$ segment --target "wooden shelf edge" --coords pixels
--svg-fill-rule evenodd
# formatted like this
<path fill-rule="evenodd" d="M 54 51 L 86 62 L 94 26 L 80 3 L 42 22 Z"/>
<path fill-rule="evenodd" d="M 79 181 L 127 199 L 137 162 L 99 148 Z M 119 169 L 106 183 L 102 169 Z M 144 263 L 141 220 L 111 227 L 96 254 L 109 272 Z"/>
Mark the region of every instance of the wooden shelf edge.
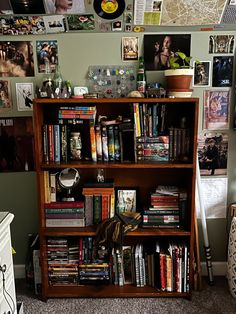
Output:
<path fill-rule="evenodd" d="M 42 228 L 42 234 L 45 236 L 95 236 L 96 234 L 96 228 L 95 226 L 92 226 L 88 227 L 73 227 L 69 228 L 67 227 L 63 228 L 61 227 L 55 228 Z M 146 237 L 153 236 L 189 236 L 192 234 L 188 231 L 187 231 L 180 229 L 165 228 L 161 229 L 161 228 L 157 229 L 151 228 L 137 228 L 139 229 L 132 231 L 130 231 L 124 236 L 129 237 L 143 237 L 148 236 Z"/>
<path fill-rule="evenodd" d="M 190 293 L 176 292 L 166 292 L 160 291 L 155 288 L 147 286 L 141 288 L 133 285 L 125 285 L 121 287 L 110 284 L 111 285 L 96 285 L 70 286 L 66 285 L 66 290 L 64 286 L 51 286 L 47 287 L 45 295 L 49 298 L 50 297 L 63 297 L 94 298 L 116 298 L 151 297 L 181 297 L 190 298 L 191 294 Z"/>

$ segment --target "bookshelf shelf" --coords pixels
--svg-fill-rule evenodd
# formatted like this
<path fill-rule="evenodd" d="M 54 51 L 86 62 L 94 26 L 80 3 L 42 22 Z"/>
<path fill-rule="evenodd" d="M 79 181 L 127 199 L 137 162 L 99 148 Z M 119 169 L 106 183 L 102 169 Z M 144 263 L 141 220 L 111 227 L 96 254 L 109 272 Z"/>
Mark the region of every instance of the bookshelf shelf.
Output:
<path fill-rule="evenodd" d="M 177 297 L 190 298 L 193 284 L 195 187 L 198 116 L 198 98 L 149 98 L 121 98 L 119 99 L 34 99 L 33 111 L 39 220 L 40 254 L 42 273 L 42 298 L 45 302 L 48 298 L 59 297 Z M 89 208 L 88 201 L 89 190 L 85 191 L 86 182 L 97 179 L 99 169 L 104 169 L 105 178 L 113 179 L 114 185 L 109 193 L 109 205 L 111 210 L 112 196 L 114 197 L 114 212 L 117 204 L 117 188 L 137 190 L 136 211 L 142 213 L 143 221 L 138 228 L 125 234 L 123 245 L 129 247 L 133 264 L 140 266 L 130 270 L 133 284 L 123 284 L 118 275 L 123 276 L 116 264 L 119 262 L 117 252 L 110 256 L 112 261 L 107 262 L 109 273 L 106 267 L 103 276 L 109 276 L 108 284 L 95 284 L 94 278 L 87 284 L 83 284 L 83 271 L 89 258 L 84 255 L 93 250 L 90 245 L 97 234 L 97 225 L 88 224 L 86 213 Z M 58 188 L 58 175 L 64 168 L 74 168 L 79 171 L 80 179 L 78 185 L 71 191 L 76 201 L 81 201 L 83 205 L 80 209 L 72 206 L 70 212 L 82 210 L 74 220 L 53 214 L 53 207 L 58 211 L 64 208 L 58 205 L 66 195 L 62 188 Z M 182 199 L 184 206 L 176 208 L 181 214 L 175 215 L 173 206 L 172 215 L 161 213 L 161 228 L 147 226 L 159 224 L 159 218 L 150 215 L 151 200 L 151 196 L 159 185 L 164 186 L 174 186 L 178 188 L 178 204 Z M 69 272 L 59 276 L 55 269 L 57 260 L 69 261 L 69 254 L 61 249 L 61 242 L 70 253 L 70 242 L 73 243 L 72 248 L 79 252 L 75 264 L 69 271 L 62 267 L 59 271 Z M 82 146 L 81 160 L 73 160 L 69 139 L 72 132 L 81 132 Z M 78 114 L 71 111 L 90 110 L 95 118 L 62 118 L 62 110 L 69 110 L 71 115 Z M 52 252 L 53 242 L 64 252 L 64 260 L 56 252 L 56 260 Z M 101 130 L 105 128 L 108 137 L 97 137 L 96 128 L 98 124 Z M 171 280 L 163 288 L 163 275 L 172 271 Z M 172 265 L 183 265 L 183 273 L 180 266 L 167 269 L 167 262 L 171 260 Z M 113 216 L 112 211 L 108 211 L 108 217 L 103 216 L 101 208 L 100 221 Z M 144 215 L 147 209 L 150 220 L 145 227 Z M 136 261 L 134 251 L 143 249 L 143 255 L 139 252 L 139 260 Z M 98 122 L 98 116 L 108 117 L 103 124 Z M 155 244 L 155 252 L 148 253 L 148 246 Z M 96 142 L 102 139 L 102 155 Z M 64 220 L 71 223 L 70 227 L 62 227 Z M 117 140 L 116 145 L 116 154 L 111 150 Z M 185 198 L 181 199 L 180 195 L 184 190 Z M 161 263 L 161 255 L 165 257 L 165 262 Z M 91 254 L 90 264 L 95 263 Z M 113 138 L 109 138 L 109 130 L 111 130 Z M 92 202 L 95 202 L 95 192 L 92 196 Z M 167 243 L 169 252 L 165 251 Z M 78 227 L 73 225 L 76 220 Z M 174 220 L 179 220 L 179 226 Z M 109 144 L 105 147 L 106 139 Z M 166 266 L 166 273 L 162 268 Z M 139 148 L 141 142 L 141 155 Z M 116 130 L 118 135 L 115 140 Z M 53 206 L 47 205 L 54 202 Z M 96 209 L 92 208 L 92 214 Z M 72 282 L 70 276 L 72 271 Z"/>

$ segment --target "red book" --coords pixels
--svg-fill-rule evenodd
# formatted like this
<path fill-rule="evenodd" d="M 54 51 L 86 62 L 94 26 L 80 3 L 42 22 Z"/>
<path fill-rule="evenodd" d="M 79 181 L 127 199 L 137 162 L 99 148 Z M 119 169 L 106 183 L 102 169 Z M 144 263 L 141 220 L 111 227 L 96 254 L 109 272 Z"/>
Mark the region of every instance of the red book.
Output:
<path fill-rule="evenodd" d="M 109 207 L 110 199 L 110 195 L 106 194 L 102 194 L 102 221 L 108 218 L 109 218 Z"/>
<path fill-rule="evenodd" d="M 44 204 L 44 208 L 83 208 L 84 206 L 84 202 L 82 201 L 63 201 L 61 202 L 56 202 L 46 203 Z"/>
<path fill-rule="evenodd" d="M 166 291 L 166 258 L 165 254 L 161 253 L 160 254 L 160 273 L 161 285 L 161 289 L 162 291 Z"/>

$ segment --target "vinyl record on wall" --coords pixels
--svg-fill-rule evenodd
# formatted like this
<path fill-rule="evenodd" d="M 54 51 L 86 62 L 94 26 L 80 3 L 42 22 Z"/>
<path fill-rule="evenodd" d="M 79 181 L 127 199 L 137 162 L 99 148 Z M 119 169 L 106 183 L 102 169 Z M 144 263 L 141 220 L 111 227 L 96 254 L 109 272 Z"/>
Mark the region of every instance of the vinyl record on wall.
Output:
<path fill-rule="evenodd" d="M 125 1 L 123 0 L 94 0 L 93 6 L 95 11 L 98 15 L 99 16 L 104 19 L 109 19 L 109 20 L 118 18 L 123 12 L 125 8 Z"/>

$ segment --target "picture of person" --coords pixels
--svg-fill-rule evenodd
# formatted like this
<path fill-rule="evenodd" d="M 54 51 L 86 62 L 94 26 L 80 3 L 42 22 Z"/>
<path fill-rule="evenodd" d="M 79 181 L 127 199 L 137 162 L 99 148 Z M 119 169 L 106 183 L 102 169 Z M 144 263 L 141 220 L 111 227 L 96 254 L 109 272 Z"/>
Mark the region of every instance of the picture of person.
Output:
<path fill-rule="evenodd" d="M 210 61 L 202 61 L 198 62 L 194 62 L 194 84 L 193 84 L 195 87 L 200 86 L 209 86 L 210 84 L 210 79 L 209 75 L 210 71 Z"/>
<path fill-rule="evenodd" d="M 45 8 L 47 14 L 57 14 L 81 13 L 85 13 L 85 7 L 84 0 L 44 0 L 44 4 Z"/>
<path fill-rule="evenodd" d="M 33 96 L 34 98 L 33 91 L 33 83 L 16 83 L 16 88 L 17 102 L 17 106 L 19 111 L 32 110 L 33 104 Z"/>
<path fill-rule="evenodd" d="M 36 41 L 37 58 L 38 64 L 38 69 L 39 73 L 41 73 L 45 72 L 46 64 L 48 64 L 50 68 L 51 72 L 55 72 L 56 63 L 57 65 L 58 63 L 58 50 L 57 41 Z"/>
<path fill-rule="evenodd" d="M 154 69 L 157 70 L 164 70 L 169 68 L 170 66 L 169 60 L 170 56 L 174 56 L 174 52 L 172 50 L 171 52 L 171 47 L 172 41 L 171 36 L 166 35 L 161 46 L 159 42 L 156 42 L 155 44 L 155 48 L 154 65 Z"/>
<path fill-rule="evenodd" d="M 199 134 L 198 145 L 198 158 L 199 162 L 200 174 L 205 176 L 222 175 L 226 175 L 227 171 L 227 165 L 228 143 L 228 135 L 225 133 L 212 132 L 210 133 Z"/>
<path fill-rule="evenodd" d="M 233 56 L 228 57 L 222 56 L 216 56 L 218 57 L 213 57 L 213 71 L 212 86 L 215 87 L 230 87 L 232 86 L 233 66 Z"/>
<path fill-rule="evenodd" d="M 181 35 L 169 34 L 164 35 L 144 35 L 144 61 L 146 70 L 155 70 L 159 71 L 168 69 L 170 68 L 170 64 L 169 60 L 172 55 L 173 57 L 178 50 L 184 53 L 189 57 L 190 53 L 191 35 L 185 34 Z"/>
<path fill-rule="evenodd" d="M 9 83 L 8 81 L 0 80 L 0 112 L 2 112 L 6 110 L 8 110 L 12 108 L 12 104 L 10 98 L 10 92 Z"/>
<path fill-rule="evenodd" d="M 136 212 L 136 190 L 118 190 L 117 193 L 117 207 L 116 205 L 117 211 L 118 213 L 127 212 Z"/>

